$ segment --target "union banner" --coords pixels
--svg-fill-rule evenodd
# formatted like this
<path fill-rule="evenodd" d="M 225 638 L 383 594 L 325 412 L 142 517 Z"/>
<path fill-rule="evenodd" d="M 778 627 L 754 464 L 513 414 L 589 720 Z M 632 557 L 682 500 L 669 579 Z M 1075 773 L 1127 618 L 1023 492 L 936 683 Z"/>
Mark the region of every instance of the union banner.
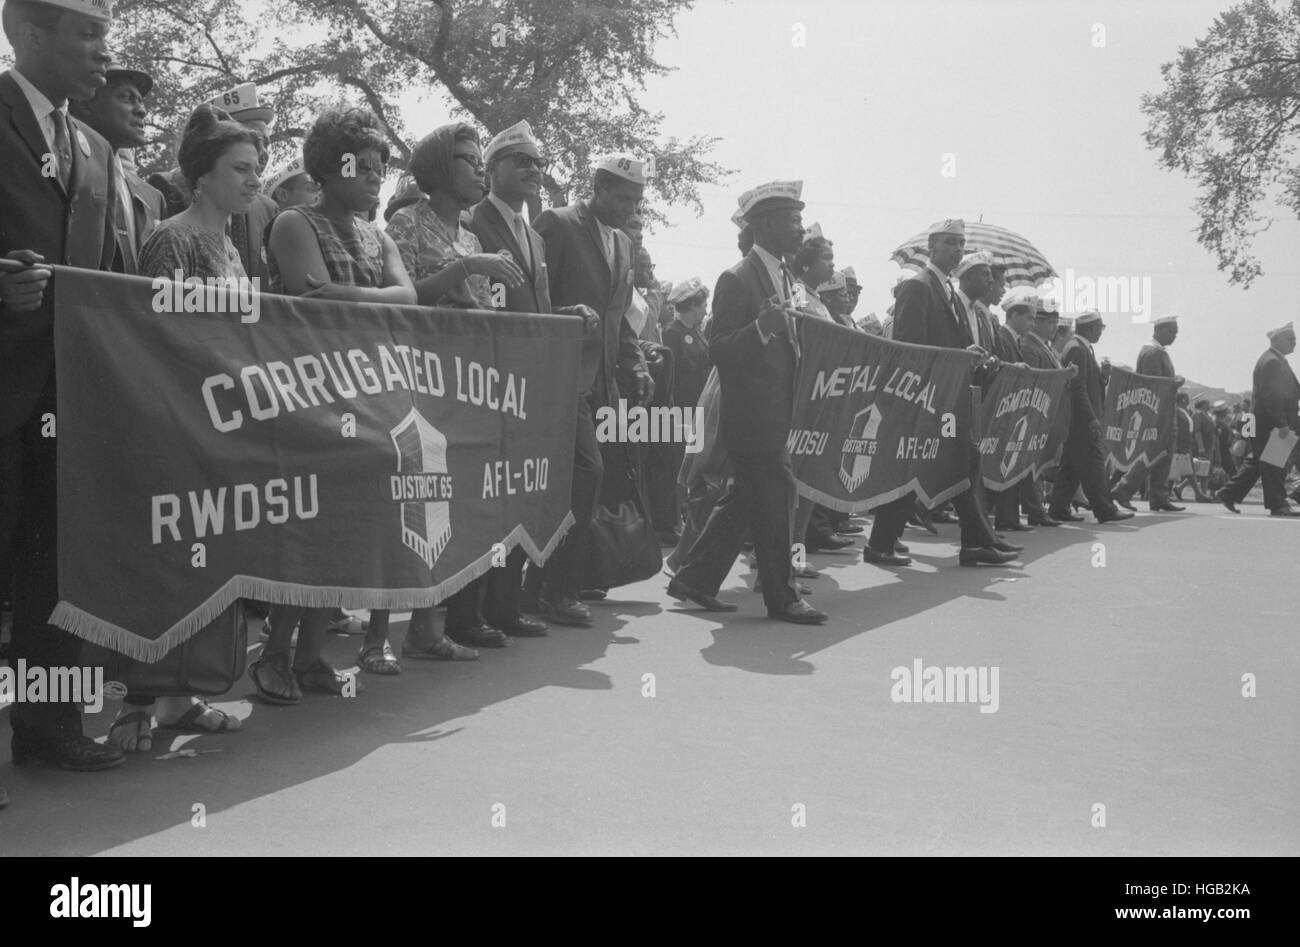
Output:
<path fill-rule="evenodd" d="M 1068 405 L 1063 405 L 1063 396 L 1071 373 L 1067 370 L 1042 370 L 1005 363 L 987 388 L 982 400 L 979 444 L 983 483 L 989 489 L 1004 490 L 1032 473 L 1037 475 L 1053 458 L 1064 436 L 1064 428 L 1057 421 L 1061 415 L 1068 414 Z"/>
<path fill-rule="evenodd" d="M 870 509 L 914 491 L 926 506 L 933 507 L 969 487 L 969 445 L 972 434 L 971 355 L 964 351 L 894 342 L 807 316 L 797 321 L 802 357 L 796 374 L 794 412 L 788 445 L 798 492 L 832 509 L 850 513 Z"/>
<path fill-rule="evenodd" d="M 55 279 L 60 602 L 50 621 L 88 640 L 144 661 L 157 661 L 241 597 L 296 605 L 404 609 L 434 604 L 490 569 L 517 545 L 543 563 L 568 529 L 582 322 L 575 317 L 472 312 L 259 295 L 250 318 L 234 293 L 209 292 L 200 311 L 159 312 L 179 287 L 143 279 L 67 268 Z"/>
<path fill-rule="evenodd" d="M 1112 368 L 1106 390 L 1102 423 L 1108 470 L 1114 468 L 1127 472 L 1134 468 L 1150 468 L 1168 453 L 1173 432 L 1175 403 L 1178 384 L 1171 378 L 1142 375 L 1123 368 Z"/>

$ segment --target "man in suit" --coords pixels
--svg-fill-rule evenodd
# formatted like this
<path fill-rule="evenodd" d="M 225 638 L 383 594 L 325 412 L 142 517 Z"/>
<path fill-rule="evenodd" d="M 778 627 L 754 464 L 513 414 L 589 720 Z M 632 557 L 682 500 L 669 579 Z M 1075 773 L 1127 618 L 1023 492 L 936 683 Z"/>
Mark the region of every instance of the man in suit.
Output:
<path fill-rule="evenodd" d="M 1289 323 L 1268 332 L 1270 346 L 1257 361 L 1253 374 L 1253 396 L 1255 409 L 1251 451 L 1232 480 L 1215 494 L 1216 498 L 1233 513 L 1239 513 L 1236 507 L 1259 479 L 1263 479 L 1264 501 L 1273 516 L 1300 516 L 1300 512 L 1288 504 L 1285 488 L 1283 468 L 1263 462 L 1260 458 L 1271 436 L 1290 430 L 1293 442 L 1295 433 L 1300 433 L 1300 382 L 1285 358 L 1295 351 L 1297 339 L 1293 324 Z"/>
<path fill-rule="evenodd" d="M 1052 495 L 1051 515 L 1058 520 L 1082 521 L 1069 510 L 1069 505 L 1081 484 L 1099 524 L 1132 518 L 1133 512 L 1119 508 L 1112 502 L 1106 489 L 1105 456 L 1101 418 L 1104 410 L 1104 380 L 1093 347 L 1105 327 L 1099 312 L 1089 311 L 1076 318 L 1075 333 L 1066 344 L 1061 355 L 1061 365 L 1074 365 L 1077 369 L 1076 383 L 1071 390 L 1071 421 Z"/>
<path fill-rule="evenodd" d="M 977 365 L 977 384 L 982 372 L 996 369 L 996 359 L 979 343 L 980 333 L 977 314 L 973 310 L 973 300 L 988 290 L 991 258 L 972 255 L 961 274 L 968 277 L 967 287 L 975 295 L 962 300 L 949 281 L 949 276 L 963 261 L 965 226 L 961 219 L 948 219 L 932 226 L 928 237 L 929 259 L 925 268 L 896 285 L 892 337 L 895 341 L 968 350 Z M 960 564 L 966 566 L 1005 564 L 1016 558 L 1022 548 L 1006 542 L 996 536 L 985 512 L 978 446 L 971 437 L 968 442 L 968 472 L 971 486 L 953 499 L 961 530 Z M 912 559 L 896 550 L 896 544 L 915 503 L 911 494 L 878 508 L 864 555 L 864 561 L 890 565 L 909 565 Z"/>
<path fill-rule="evenodd" d="M 145 144 L 146 99 L 154 84 L 149 74 L 133 69 L 113 68 L 106 73 L 106 82 L 89 101 L 70 101 L 69 112 L 97 131 L 114 150 L 113 164 L 118 199 L 115 209 L 117 252 L 114 269 L 129 274 L 138 273 L 138 252 L 157 223 L 166 216 L 165 199 L 161 193 L 136 174 L 132 150 Z"/>
<path fill-rule="evenodd" d="M 1037 297 L 1031 290 L 1022 288 L 1004 293 L 997 301 L 1003 310 L 1006 320 L 1005 326 L 994 323 L 999 358 L 1008 363 L 1027 365 L 1019 340 L 1026 333 L 1036 311 Z M 1029 516 L 1042 522 L 1043 513 L 1032 473 L 1013 488 L 994 492 L 995 528 L 1000 531 L 1021 531 L 1027 529 L 1020 521 L 1020 507 L 1023 501 L 1029 510 Z"/>
<path fill-rule="evenodd" d="M 791 527 L 795 503 L 793 476 L 786 447 L 793 413 L 795 367 L 799 355 L 794 312 L 794 278 L 782 258 L 799 250 L 803 240 L 801 182 L 776 181 L 746 192 L 740 199 L 740 211 L 753 230 L 754 245 L 742 261 L 721 274 L 716 284 L 709 338 L 709 353 L 718 370 L 721 390 L 720 434 L 736 476 L 732 487 L 717 504 L 683 564 L 669 584 L 668 593 L 677 599 L 693 601 L 712 611 L 732 611 L 738 606 L 715 597 L 736 559 L 748 529 L 753 541 L 761 588 L 769 617 L 801 624 L 823 623 L 829 617 L 800 599 L 794 576 L 791 549 Z"/>
<path fill-rule="evenodd" d="M 116 197 L 111 146 L 93 130 L 67 114 L 68 99 L 92 99 L 103 84 L 110 60 L 106 40 L 111 15 L 107 5 L 89 0 L 5 0 L 2 26 L 14 52 L 15 67 L 0 75 L 0 151 L 5 157 L 5 173 L 0 176 L 0 255 L 29 264 L 19 271 L 0 270 L 0 451 L 6 455 L 0 469 L 17 471 L 21 481 L 20 513 L 14 529 L 14 589 L 11 664 L 15 667 L 73 668 L 80 664 L 81 640 L 46 621 L 57 602 L 57 438 L 49 432 L 57 410 L 51 271 L 39 262 L 110 270 L 117 249 L 114 215 Z M 98 744 L 82 735 L 81 707 L 74 702 L 15 702 L 10 714 L 14 763 L 42 760 L 74 770 L 97 770 L 119 765 L 125 758 L 118 748 Z"/>
<path fill-rule="evenodd" d="M 1169 474 L 1173 449 L 1171 432 L 1170 443 L 1164 457 L 1149 468 L 1142 468 L 1141 472 L 1131 471 L 1111 494 L 1113 501 L 1132 511 L 1131 497 L 1141 486 L 1143 480 L 1147 480 L 1147 493 L 1150 509 L 1154 512 L 1181 512 L 1186 509 L 1170 502 Z M 1153 342 L 1143 346 L 1138 356 L 1135 371 L 1140 374 L 1175 379 L 1180 387 L 1184 382 L 1182 376 L 1176 375 L 1167 347 L 1173 343 L 1178 334 L 1177 315 L 1157 318 L 1153 324 Z"/>
<path fill-rule="evenodd" d="M 1058 355 L 1050 344 L 1057 327 L 1058 314 L 1054 304 L 1039 298 L 1036 294 L 1027 291 L 1020 295 L 1014 292 L 1001 302 L 1007 317 L 1006 330 L 1014 339 L 1021 362 L 1033 368 L 1047 370 L 1062 368 Z M 1056 527 L 1061 524 L 1042 506 L 1040 490 L 1033 475 L 1022 482 L 1019 492 L 1019 502 L 1026 512 L 1030 526 Z M 1068 424 L 1068 414 L 1063 421 Z M 1058 404 L 1057 411 L 1063 410 Z"/>
<path fill-rule="evenodd" d="M 594 411 L 603 406 L 616 407 L 621 387 L 630 394 L 629 401 L 644 406 L 653 396 L 653 385 L 634 332 L 625 318 L 632 294 L 632 241 L 619 229 L 636 210 L 645 192 L 646 163 L 632 155 L 616 154 L 600 158 L 595 164 L 592 199 L 569 206 L 550 209 L 540 214 L 534 228 L 545 242 L 545 262 L 551 302 L 560 311 L 569 306 L 588 306 L 599 316 L 599 331 L 587 334 L 582 346 L 581 376 L 576 380 L 578 425 L 575 446 L 572 510 L 576 522 L 537 580 L 529 569 L 529 586 L 543 615 L 561 624 L 589 625 L 592 615 L 579 596 L 589 557 L 589 527 L 605 470 L 595 432 Z"/>
<path fill-rule="evenodd" d="M 524 282 L 514 285 L 499 284 L 493 287 L 494 294 L 504 292 L 504 311 L 547 314 L 552 312 L 543 240 L 526 221 L 525 204 L 538 195 L 545 166 L 539 143 L 524 120 L 494 136 L 483 155 L 489 182 L 489 196 L 471 208 L 468 228 L 478 239 L 484 253 L 508 253 L 524 274 Z M 519 607 L 522 577 L 527 554 L 519 546 L 506 558 L 505 565 L 494 569 L 457 596 L 474 595 L 486 624 L 512 637 L 536 637 L 548 634 L 545 623 L 522 615 Z"/>

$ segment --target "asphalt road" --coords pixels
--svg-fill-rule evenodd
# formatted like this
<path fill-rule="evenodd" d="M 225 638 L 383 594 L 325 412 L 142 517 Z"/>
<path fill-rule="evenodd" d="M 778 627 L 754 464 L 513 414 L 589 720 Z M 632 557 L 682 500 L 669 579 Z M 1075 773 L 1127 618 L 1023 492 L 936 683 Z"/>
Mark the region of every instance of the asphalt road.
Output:
<path fill-rule="evenodd" d="M 0 776 L 13 801 L 0 815 L 0 852 L 7 854 L 246 855 L 307 854 L 882 854 L 1295 855 L 1300 853 L 1299 644 L 1296 597 L 1300 522 L 1269 518 L 1257 504 L 1234 517 L 1218 506 L 1191 506 L 1187 515 L 1141 514 L 1121 527 L 1084 524 L 1023 534 L 1027 550 L 1019 567 L 970 569 L 956 565 L 956 526 L 943 526 L 939 538 L 908 530 L 916 566 L 893 571 L 863 564 L 859 549 L 810 557 L 823 572 L 811 600 L 834 616 L 826 626 L 809 628 L 767 620 L 742 560 L 723 590 L 743 607 L 722 619 L 668 600 L 665 577 L 615 591 L 618 600 L 595 606 L 597 625 L 485 652 L 473 665 L 405 661 L 400 678 L 361 677 L 367 691 L 353 699 L 313 696 L 291 709 L 258 704 L 245 679 L 218 705 L 247 719 L 239 735 L 167 738 L 117 770 L 92 775 L 12 766 L 3 740 Z M 894 669 L 921 666 L 986 668 L 986 707 L 992 708 L 992 669 L 997 668 L 996 711 L 973 702 L 897 702 Z M 358 638 L 335 637 L 326 653 L 337 665 L 354 665 Z M 154 757 L 183 744 L 221 752 L 163 761 Z M 104 735 L 118 704 L 85 719 L 88 733 Z M 1255 696 L 1243 696 L 1244 675 L 1254 675 Z"/>

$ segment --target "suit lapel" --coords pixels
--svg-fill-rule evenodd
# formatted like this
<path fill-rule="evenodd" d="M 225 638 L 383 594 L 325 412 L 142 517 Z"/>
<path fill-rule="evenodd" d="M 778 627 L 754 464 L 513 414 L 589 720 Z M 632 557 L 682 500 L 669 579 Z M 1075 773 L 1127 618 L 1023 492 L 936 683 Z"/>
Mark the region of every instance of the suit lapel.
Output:
<path fill-rule="evenodd" d="M 594 214 L 585 202 L 578 205 L 578 213 L 589 236 L 593 243 L 599 257 L 605 262 L 611 285 L 615 277 L 614 262 L 606 256 L 604 245 L 599 225 Z"/>
<path fill-rule="evenodd" d="M 81 150 L 81 142 L 86 139 L 80 123 L 69 115 L 67 119 L 70 140 L 69 145 L 69 150 L 72 156 L 72 165 L 69 188 L 69 196 L 76 194 L 87 172 L 87 163 L 90 157 Z"/>
<path fill-rule="evenodd" d="M 21 137 L 40 166 L 45 168 L 45 157 L 50 151 L 43 133 L 27 98 L 15 80 L 7 72 L 0 76 L 0 94 L 10 111 L 10 121 L 16 132 Z M 69 195 L 63 188 L 57 175 L 48 178 L 57 191 L 66 199 Z M 71 179 L 75 191 L 75 177 Z M 74 141 L 71 146 L 76 151 L 76 145 Z M 74 157 L 74 170 L 77 163 Z"/>
<path fill-rule="evenodd" d="M 510 251 L 514 259 L 525 271 L 531 282 L 535 277 L 533 263 L 534 257 L 532 253 L 525 255 L 514 236 L 513 229 L 507 224 L 499 210 L 491 200 L 485 198 L 482 208 L 487 226 L 494 231 L 498 242 L 507 247 Z"/>

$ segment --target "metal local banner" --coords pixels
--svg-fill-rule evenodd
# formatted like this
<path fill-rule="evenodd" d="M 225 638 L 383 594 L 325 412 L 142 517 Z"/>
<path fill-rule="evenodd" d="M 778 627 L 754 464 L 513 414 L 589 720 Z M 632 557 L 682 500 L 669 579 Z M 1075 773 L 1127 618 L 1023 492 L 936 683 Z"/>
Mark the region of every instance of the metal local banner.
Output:
<path fill-rule="evenodd" d="M 295 605 L 403 609 L 434 604 L 484 573 L 520 544 L 535 561 L 545 561 L 573 521 L 569 511 L 582 323 L 576 318 L 361 304 L 214 290 L 180 284 L 63 268 L 54 280 L 58 401 L 59 603 L 50 621 L 82 637 L 144 661 L 158 660 L 242 597 Z"/>
<path fill-rule="evenodd" d="M 1004 363 L 984 394 L 981 409 L 981 434 L 979 442 L 983 483 L 990 489 L 1003 490 L 1017 483 L 1031 473 L 1037 475 L 1053 458 L 1064 436 L 1064 428 L 1055 422 L 1070 409 L 1063 396 L 1071 374 L 1068 370 L 1042 370 Z"/>
<path fill-rule="evenodd" d="M 1173 431 L 1177 383 L 1171 378 L 1141 375 L 1126 369 L 1112 367 L 1106 389 L 1102 423 L 1108 466 L 1124 471 L 1137 467 L 1150 468 L 1168 453 Z"/>
<path fill-rule="evenodd" d="M 796 375 L 794 413 L 788 443 L 798 493 L 830 508 L 851 513 L 875 507 L 914 491 L 930 507 L 969 487 L 969 446 L 972 428 L 972 357 L 964 351 L 894 342 L 808 316 L 797 320 L 801 357 Z"/>

